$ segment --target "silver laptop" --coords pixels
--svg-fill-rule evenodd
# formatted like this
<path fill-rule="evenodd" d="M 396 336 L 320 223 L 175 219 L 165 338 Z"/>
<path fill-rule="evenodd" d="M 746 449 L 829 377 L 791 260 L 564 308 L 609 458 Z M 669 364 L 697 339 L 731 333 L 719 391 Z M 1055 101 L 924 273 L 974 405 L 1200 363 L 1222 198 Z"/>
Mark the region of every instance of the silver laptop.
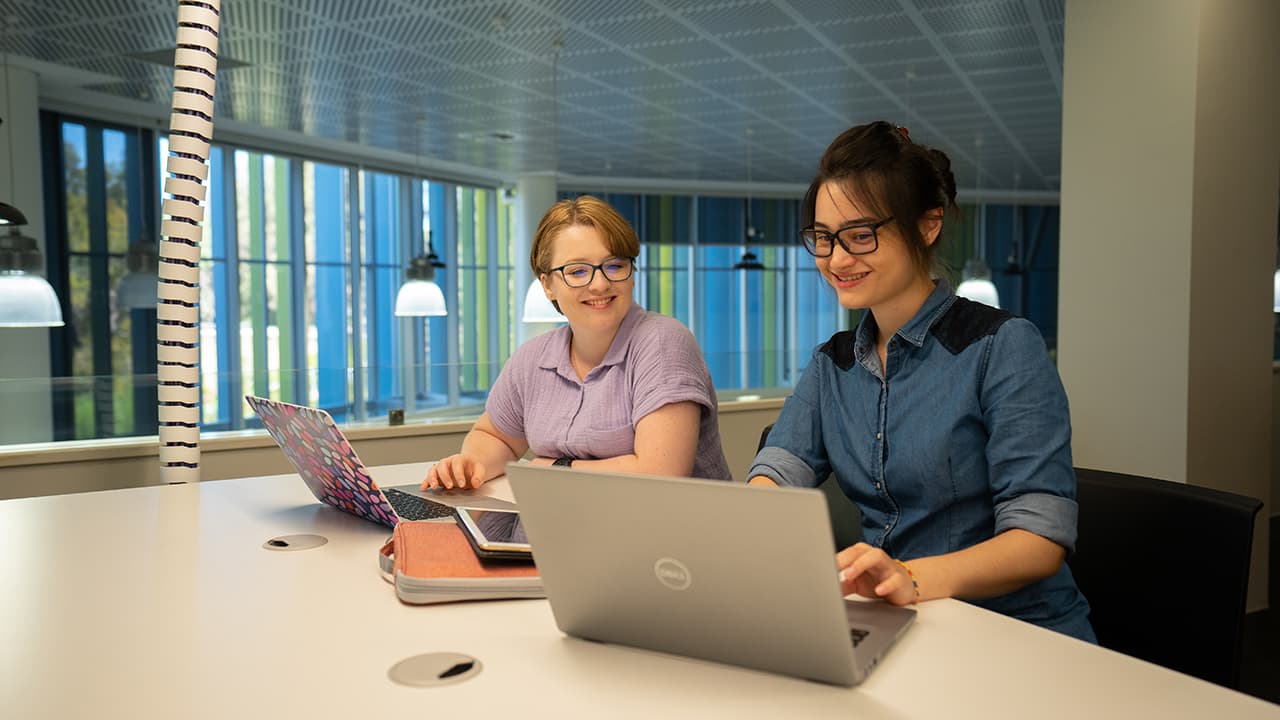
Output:
<path fill-rule="evenodd" d="M 841 595 L 824 495 L 816 490 L 759 488 L 732 483 L 586 471 L 511 463 L 506 470 L 558 628 L 568 635 L 715 661 L 846 686 L 859 684 L 915 618 L 915 611 L 878 602 L 846 601 Z"/>

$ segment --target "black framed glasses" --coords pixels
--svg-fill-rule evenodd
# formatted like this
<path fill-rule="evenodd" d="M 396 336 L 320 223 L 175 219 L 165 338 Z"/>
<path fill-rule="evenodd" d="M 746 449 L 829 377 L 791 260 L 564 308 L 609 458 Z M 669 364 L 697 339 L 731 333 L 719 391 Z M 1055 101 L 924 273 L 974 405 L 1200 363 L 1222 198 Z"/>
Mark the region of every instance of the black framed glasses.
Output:
<path fill-rule="evenodd" d="M 566 286 L 573 288 L 579 288 L 588 286 L 593 282 L 596 271 L 600 271 L 609 282 L 619 282 L 627 280 L 632 275 L 634 267 L 634 258 L 619 258 L 615 257 L 604 260 L 601 264 L 594 264 L 583 262 L 574 262 L 551 268 L 547 272 L 560 274 Z"/>
<path fill-rule="evenodd" d="M 801 230 L 799 234 L 807 251 L 815 257 L 831 257 L 837 244 L 847 253 L 853 255 L 870 254 L 878 249 L 878 239 L 877 230 L 893 220 L 891 216 L 873 223 L 858 223 L 843 227 L 834 232 L 809 227 Z"/>

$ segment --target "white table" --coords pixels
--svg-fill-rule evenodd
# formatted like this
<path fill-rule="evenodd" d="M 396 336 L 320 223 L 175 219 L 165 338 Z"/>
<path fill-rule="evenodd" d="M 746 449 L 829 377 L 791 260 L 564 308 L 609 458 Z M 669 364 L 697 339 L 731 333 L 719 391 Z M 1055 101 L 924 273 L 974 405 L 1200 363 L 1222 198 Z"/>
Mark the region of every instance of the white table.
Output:
<path fill-rule="evenodd" d="M 1051 718 L 1146 717 L 1173 718 L 1280 718 L 1280 707 L 958 602 L 938 601 L 920 605 L 918 621 L 861 687 L 845 689 L 662 654 L 569 639 L 560 633 L 544 600 L 425 606 L 403 606 L 377 572 L 376 552 L 389 530 L 318 505 L 294 474 L 0 502 L 0 714 L 7 718 L 309 718 L 428 717 L 451 710 L 479 717 L 662 717 Z M 430 651 L 458 651 L 480 658 L 484 671 L 462 683 L 436 688 L 410 688 L 391 683 L 386 671 L 402 658 Z M 330 539 L 322 548 L 293 552 L 265 551 L 264 540 L 289 533 L 318 533 Z M 422 464 L 378 468 L 374 475 L 383 485 L 410 482 L 423 476 Z"/>

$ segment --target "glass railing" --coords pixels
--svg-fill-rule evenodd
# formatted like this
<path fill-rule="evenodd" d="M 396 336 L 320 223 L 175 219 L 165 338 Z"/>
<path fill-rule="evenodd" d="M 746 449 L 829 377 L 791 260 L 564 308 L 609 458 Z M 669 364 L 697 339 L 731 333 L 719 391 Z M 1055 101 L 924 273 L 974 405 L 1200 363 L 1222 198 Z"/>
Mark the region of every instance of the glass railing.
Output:
<path fill-rule="evenodd" d="M 388 366 L 350 370 L 272 371 L 240 374 L 210 373 L 201 376 L 199 393 L 201 433 L 257 429 L 262 426 L 242 397 L 253 394 L 327 410 L 342 427 L 472 421 L 482 413 L 489 389 L 501 368 L 496 364 L 435 364 L 428 366 Z M 157 379 L 155 374 L 45 378 L 0 378 L 0 436 L 0 446 L 34 443 L 94 441 L 157 435 Z M 764 352 L 760 353 L 707 353 L 719 403 L 785 396 L 794 384 L 796 352 Z"/>

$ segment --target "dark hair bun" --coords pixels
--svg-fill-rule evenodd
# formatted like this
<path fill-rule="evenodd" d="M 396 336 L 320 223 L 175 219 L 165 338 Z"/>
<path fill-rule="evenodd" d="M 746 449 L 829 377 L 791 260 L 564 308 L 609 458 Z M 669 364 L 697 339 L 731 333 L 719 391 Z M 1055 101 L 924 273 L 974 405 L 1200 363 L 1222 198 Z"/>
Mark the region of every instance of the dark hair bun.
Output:
<path fill-rule="evenodd" d="M 940 179 L 943 191 L 949 203 L 954 205 L 957 191 L 955 178 L 951 166 L 951 162 L 948 156 L 938 149 L 930 148 L 928 152 L 931 161 Z"/>

